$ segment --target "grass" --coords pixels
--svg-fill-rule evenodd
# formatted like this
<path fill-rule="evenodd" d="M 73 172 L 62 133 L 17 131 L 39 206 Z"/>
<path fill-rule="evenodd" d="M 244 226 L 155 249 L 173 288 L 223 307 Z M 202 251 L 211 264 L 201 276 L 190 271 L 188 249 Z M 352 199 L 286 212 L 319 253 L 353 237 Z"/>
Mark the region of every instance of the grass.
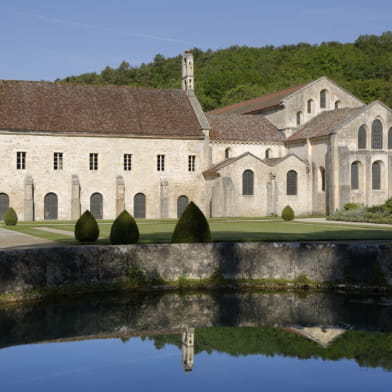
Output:
<path fill-rule="evenodd" d="M 294 221 L 286 222 L 279 218 L 268 219 L 258 218 L 221 218 L 209 220 L 214 242 L 223 241 L 291 241 L 322 240 L 365 241 L 392 240 L 392 228 L 378 227 L 362 225 L 350 226 L 349 224 L 313 223 L 298 222 Z M 38 222 L 21 222 L 16 226 L 10 227 L 0 223 L 1 227 L 62 243 L 77 244 L 73 236 L 75 221 L 43 221 Z M 140 243 L 153 243 L 170 242 L 171 236 L 175 226 L 176 220 L 137 220 L 140 232 Z M 96 242 L 100 244 L 107 244 L 112 221 L 102 220 L 98 221 L 100 229 L 100 239 Z M 39 230 L 43 227 L 67 231 L 69 235 Z"/>

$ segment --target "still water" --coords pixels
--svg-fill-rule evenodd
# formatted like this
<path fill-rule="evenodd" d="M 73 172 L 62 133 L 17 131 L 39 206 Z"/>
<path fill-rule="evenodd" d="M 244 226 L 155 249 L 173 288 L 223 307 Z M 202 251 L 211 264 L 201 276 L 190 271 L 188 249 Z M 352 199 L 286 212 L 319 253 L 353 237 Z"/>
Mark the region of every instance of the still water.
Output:
<path fill-rule="evenodd" d="M 157 295 L 131 295 L 96 297 L 0 308 L 0 391 L 128 391 L 132 390 L 155 391 L 251 391 L 256 390 L 279 391 L 390 391 L 392 387 L 392 298 L 321 294 L 271 293 L 214 294 L 184 295 L 175 294 Z"/>

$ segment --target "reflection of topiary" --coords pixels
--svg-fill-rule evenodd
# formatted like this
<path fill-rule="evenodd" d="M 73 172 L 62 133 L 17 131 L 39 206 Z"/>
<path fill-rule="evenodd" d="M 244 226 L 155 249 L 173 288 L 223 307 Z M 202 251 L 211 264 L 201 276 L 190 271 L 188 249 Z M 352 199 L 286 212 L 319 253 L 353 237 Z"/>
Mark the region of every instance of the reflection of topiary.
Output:
<path fill-rule="evenodd" d="M 96 241 L 99 235 L 99 228 L 95 218 L 90 212 L 91 211 L 86 210 L 78 220 L 75 226 L 75 237 L 77 241 L 84 242 L 92 242 Z"/>
<path fill-rule="evenodd" d="M 294 219 L 295 215 L 293 209 L 288 205 L 283 209 L 282 213 L 282 217 L 285 221 L 292 220 Z"/>
<path fill-rule="evenodd" d="M 132 244 L 137 242 L 139 238 L 139 231 L 135 220 L 125 209 L 115 220 L 111 228 L 110 237 L 110 242 L 113 244 Z"/>
<path fill-rule="evenodd" d="M 208 222 L 201 210 L 192 202 L 190 202 L 179 219 L 176 225 L 173 233 L 171 242 L 176 243 L 186 243 L 207 242 L 211 242 L 211 234 Z"/>
<path fill-rule="evenodd" d="M 17 215 L 14 209 L 10 207 L 11 208 L 8 208 L 4 215 L 4 219 L 5 225 L 10 226 L 14 226 L 16 225 L 18 220 Z"/>

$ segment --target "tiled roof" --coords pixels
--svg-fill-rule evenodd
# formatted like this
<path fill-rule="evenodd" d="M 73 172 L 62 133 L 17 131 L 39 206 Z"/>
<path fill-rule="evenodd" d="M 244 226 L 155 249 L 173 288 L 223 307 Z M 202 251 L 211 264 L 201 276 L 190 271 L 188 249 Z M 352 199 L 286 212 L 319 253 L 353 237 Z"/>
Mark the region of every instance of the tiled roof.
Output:
<path fill-rule="evenodd" d="M 308 122 L 300 129 L 288 138 L 287 141 L 294 141 L 325 136 L 327 136 L 335 132 L 338 127 L 343 123 L 347 121 L 364 110 L 364 107 L 359 107 L 357 108 L 345 108 L 336 110 L 326 111 L 320 114 L 312 119 Z"/>
<path fill-rule="evenodd" d="M 187 96 L 183 90 L 170 90 L 129 87 L 84 85 L 44 82 L 12 81 L 0 81 L 0 130 L 16 130 L 105 134 L 124 135 L 189 137 L 202 137 L 203 133 Z"/>
<path fill-rule="evenodd" d="M 300 158 L 296 155 L 292 153 L 287 155 L 283 157 L 277 158 L 262 159 L 249 152 L 246 152 L 238 156 L 226 159 L 223 161 L 211 167 L 203 172 L 203 175 L 210 176 L 217 175 L 218 171 L 234 162 L 243 158 L 246 156 L 250 156 L 263 163 L 269 166 L 274 166 L 279 163 L 293 156 L 301 161 L 305 164 L 308 162 Z"/>
<path fill-rule="evenodd" d="M 244 114 L 256 112 L 261 111 L 264 109 L 275 107 L 280 105 L 281 101 L 286 97 L 308 85 L 310 83 L 305 83 L 287 89 L 278 91 L 270 94 L 255 98 L 241 102 L 227 106 L 215 109 L 209 112 L 213 114 Z"/>
<path fill-rule="evenodd" d="M 210 136 L 211 140 L 230 141 L 283 142 L 284 138 L 283 136 L 273 124 L 262 115 L 239 115 L 213 114 L 207 113 L 207 118 L 211 127 Z"/>

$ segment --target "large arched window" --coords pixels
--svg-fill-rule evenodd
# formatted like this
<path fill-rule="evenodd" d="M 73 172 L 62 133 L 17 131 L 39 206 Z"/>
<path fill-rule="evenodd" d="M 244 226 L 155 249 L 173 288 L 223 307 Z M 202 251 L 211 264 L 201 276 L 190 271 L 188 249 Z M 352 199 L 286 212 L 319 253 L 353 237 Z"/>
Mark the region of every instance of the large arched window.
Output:
<path fill-rule="evenodd" d="M 297 195 L 297 190 L 298 192 L 297 185 L 297 172 L 293 170 L 289 170 L 287 174 L 287 181 L 286 185 L 287 189 L 287 195 Z"/>
<path fill-rule="evenodd" d="M 49 193 L 45 195 L 44 200 L 44 220 L 57 220 L 58 216 L 58 198 L 56 194 L 54 193 Z"/>
<path fill-rule="evenodd" d="M 361 125 L 358 131 L 358 149 L 366 149 L 366 130 L 365 125 Z"/>
<path fill-rule="evenodd" d="M 392 149 L 392 127 L 391 127 L 388 132 L 388 149 Z"/>
<path fill-rule="evenodd" d="M 309 114 L 313 113 L 314 107 L 314 103 L 312 99 L 309 99 L 307 102 L 307 113 Z"/>
<path fill-rule="evenodd" d="M 139 193 L 134 196 L 134 217 L 137 218 L 145 218 L 146 216 L 146 199 L 144 194 L 140 193 Z"/>
<path fill-rule="evenodd" d="M 372 189 L 375 190 L 380 190 L 381 188 L 381 165 L 379 161 L 377 161 L 372 164 Z"/>
<path fill-rule="evenodd" d="M 8 195 L 4 193 L 0 193 L 0 220 L 4 220 L 4 215 L 7 210 L 8 210 L 9 206 L 9 199 Z"/>
<path fill-rule="evenodd" d="M 254 175 L 253 171 L 249 170 L 245 170 L 243 173 L 242 178 L 242 183 L 243 185 L 242 190 L 243 190 L 242 194 L 245 195 L 253 195 L 254 193 Z"/>
<path fill-rule="evenodd" d="M 359 173 L 360 163 L 358 162 L 353 162 L 351 165 L 351 189 L 356 190 L 360 189 L 359 188 Z"/>
<path fill-rule="evenodd" d="M 189 202 L 189 201 L 188 197 L 183 195 L 184 196 L 180 196 L 177 200 L 177 217 L 180 218 L 186 208 Z"/>
<path fill-rule="evenodd" d="M 298 111 L 300 112 L 297 112 L 296 117 L 296 125 L 298 126 L 302 124 L 303 120 L 303 115 L 302 111 Z"/>
<path fill-rule="evenodd" d="M 324 109 L 328 107 L 328 91 L 324 89 L 325 90 L 320 91 L 320 108 Z"/>
<path fill-rule="evenodd" d="M 90 198 L 90 211 L 93 216 L 97 219 L 103 219 L 103 198 L 102 194 L 98 193 L 93 193 Z"/>
<path fill-rule="evenodd" d="M 377 120 L 374 120 L 372 124 L 371 135 L 371 148 L 374 149 L 382 149 L 383 145 L 383 128 L 382 124 L 380 120 L 376 119 Z"/>

